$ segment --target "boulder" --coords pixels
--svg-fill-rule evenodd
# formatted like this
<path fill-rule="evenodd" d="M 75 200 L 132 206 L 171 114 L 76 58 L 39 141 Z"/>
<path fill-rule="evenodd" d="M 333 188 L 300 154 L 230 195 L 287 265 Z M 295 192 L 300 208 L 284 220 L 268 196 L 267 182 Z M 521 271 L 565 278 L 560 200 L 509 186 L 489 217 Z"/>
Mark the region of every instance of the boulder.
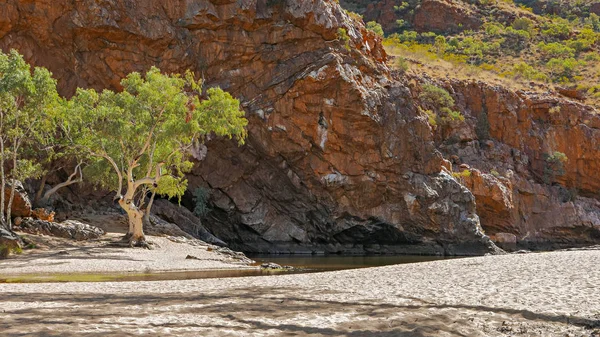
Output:
<path fill-rule="evenodd" d="M 415 11 L 413 23 L 414 27 L 417 32 L 425 32 L 432 31 L 442 33 L 454 32 L 455 33 L 467 29 L 478 29 L 483 23 L 478 14 L 473 11 L 473 9 L 459 2 L 455 2 L 436 0 L 424 0 Z"/>
<path fill-rule="evenodd" d="M 272 262 L 269 262 L 261 264 L 260 268 L 264 270 L 278 270 L 293 271 L 295 268 L 291 266 L 285 265 L 283 266 Z"/>
<path fill-rule="evenodd" d="M 47 221 L 51 222 L 55 222 L 54 221 L 55 212 L 49 211 L 47 209 L 43 208 L 37 208 L 32 211 L 31 216 L 35 219 Z"/>
<path fill-rule="evenodd" d="M 517 236 L 513 234 L 509 233 L 498 233 L 494 235 L 491 238 L 494 243 L 500 247 L 505 250 L 511 251 L 515 251 L 517 248 Z"/>
<path fill-rule="evenodd" d="M 180 227 L 175 224 L 166 221 L 153 214 L 151 214 L 149 218 L 149 223 L 145 224 L 144 233 L 152 235 L 165 235 L 175 237 L 183 237 L 187 239 L 193 239 L 193 236 L 188 233 L 184 232 Z"/>
<path fill-rule="evenodd" d="M 8 230 L 1 226 L 0 227 L 0 258 L 4 258 L 8 256 L 11 251 L 18 249 L 22 247 L 22 242 L 18 235 Z"/>
<path fill-rule="evenodd" d="M 27 233 L 39 235 L 40 234 L 58 237 L 80 241 L 95 239 L 99 238 L 106 233 L 103 229 L 74 220 L 67 220 L 61 223 L 57 223 L 43 220 L 35 220 L 31 218 L 24 218 L 17 230 Z"/>
<path fill-rule="evenodd" d="M 577 88 L 577 86 L 573 86 L 565 87 L 559 86 L 555 88 L 557 89 L 558 93 L 566 97 L 575 99 L 580 100 L 585 100 L 586 98 L 586 90 L 580 89 Z"/>
<path fill-rule="evenodd" d="M 220 246 L 226 246 L 227 244 L 209 232 L 202 224 L 201 220 L 186 208 L 181 206 L 176 205 L 166 200 L 159 199 L 154 201 L 152 209 L 152 213 L 169 222 L 176 224 L 180 228 L 187 233 L 208 243 Z"/>
<path fill-rule="evenodd" d="M 17 180 L 15 191 L 11 212 L 11 217 L 27 217 L 31 216 L 32 212 L 32 204 L 21 182 Z M 5 206 L 7 208 L 11 192 L 11 188 L 12 184 L 8 183 L 5 188 Z"/>

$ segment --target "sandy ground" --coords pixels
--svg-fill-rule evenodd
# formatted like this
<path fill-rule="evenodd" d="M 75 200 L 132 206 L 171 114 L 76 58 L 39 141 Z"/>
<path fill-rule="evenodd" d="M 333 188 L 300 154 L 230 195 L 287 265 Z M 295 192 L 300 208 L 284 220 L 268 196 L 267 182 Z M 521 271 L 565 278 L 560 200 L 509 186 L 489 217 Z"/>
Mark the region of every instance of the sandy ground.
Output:
<path fill-rule="evenodd" d="M 177 281 L 105 283 L 0 284 L 0 336 L 313 336 L 600 336 L 600 250 L 481 257 L 323 273 L 260 277 Z"/>
<path fill-rule="evenodd" d="M 133 249 L 113 247 L 107 244 L 107 238 L 101 242 L 75 245 L 61 249 L 37 250 L 27 253 L 22 256 L 14 256 L 8 260 L 0 261 L 0 276 L 7 275 L 41 273 L 129 273 L 135 272 L 140 273 L 170 271 L 184 271 L 208 269 L 233 269 L 247 266 L 228 256 L 209 251 L 207 246 L 175 242 L 185 239 L 149 236 L 148 240 L 154 244 L 152 250 L 140 248 Z M 197 259 L 185 259 L 188 255 Z"/>
<path fill-rule="evenodd" d="M 195 239 L 187 239 L 180 235 L 187 235 L 178 228 L 161 228 L 158 234 L 156 228 L 146 228 L 147 232 L 154 233 L 158 235 L 146 235 L 148 241 L 152 243 L 152 250 L 124 247 L 120 240 L 127 230 L 126 218 L 121 214 L 87 215 L 76 219 L 103 229 L 107 232 L 101 239 L 88 241 L 77 241 L 42 235 L 33 235 L 16 232 L 35 244 L 36 249 L 26 250 L 20 255 L 13 255 L 9 259 L 0 261 L 0 275 L 32 274 L 109 273 L 137 273 L 186 271 L 249 268 L 247 264 L 231 255 L 223 254 L 215 251 L 219 248 Z M 194 259 L 185 259 L 189 256 Z"/>

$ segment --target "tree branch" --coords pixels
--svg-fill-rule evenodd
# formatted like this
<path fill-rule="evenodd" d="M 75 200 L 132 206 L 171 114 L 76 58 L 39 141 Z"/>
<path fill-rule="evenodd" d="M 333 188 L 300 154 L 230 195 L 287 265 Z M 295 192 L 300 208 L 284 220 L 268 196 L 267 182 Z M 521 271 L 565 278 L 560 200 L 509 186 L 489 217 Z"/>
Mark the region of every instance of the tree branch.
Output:
<path fill-rule="evenodd" d="M 80 160 L 78 164 L 75 168 L 73 172 L 65 182 L 58 184 L 54 187 L 45 193 L 41 200 L 42 204 L 45 204 L 48 200 L 51 195 L 55 193 L 60 189 L 67 186 L 77 183 L 81 182 L 83 181 L 83 177 L 82 173 L 81 166 L 84 163 Z M 80 176 L 76 179 L 74 179 L 77 174 Z"/>
<path fill-rule="evenodd" d="M 151 185 L 158 184 L 158 183 L 160 179 L 162 167 L 165 163 L 160 163 L 156 166 L 155 171 L 155 176 L 153 177 L 146 177 L 138 180 L 134 182 L 134 187 L 136 190 L 139 186 L 146 185 Z"/>
<path fill-rule="evenodd" d="M 166 109 L 166 107 L 164 107 L 160 112 L 156 119 L 156 121 L 152 127 L 144 144 L 142 148 L 136 157 L 135 160 L 137 162 L 141 156 L 145 153 L 150 145 L 154 132 L 163 114 Z"/>

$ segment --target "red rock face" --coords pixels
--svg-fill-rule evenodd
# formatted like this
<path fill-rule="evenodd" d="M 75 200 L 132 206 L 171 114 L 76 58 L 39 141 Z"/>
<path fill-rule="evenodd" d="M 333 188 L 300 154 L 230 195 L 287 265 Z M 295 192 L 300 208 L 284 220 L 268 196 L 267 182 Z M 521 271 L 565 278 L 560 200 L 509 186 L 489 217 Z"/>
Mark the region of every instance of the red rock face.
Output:
<path fill-rule="evenodd" d="M 244 1 L 204 0 L 182 1 L 86 1 L 70 2 L 9 0 L 6 6 L 17 9 L 0 32 L 1 49 L 16 48 L 35 64 L 49 67 L 58 77 L 62 94 L 71 94 L 77 86 L 100 88 L 118 88 L 119 79 L 132 71 L 143 71 L 154 65 L 168 72 L 182 72 L 189 68 L 205 78 L 207 86 L 218 85 L 239 97 L 250 121 L 248 145 L 239 148 L 227 141 L 213 141 L 197 153 L 201 159 L 189 178 L 191 190 L 201 186 L 211 190 L 210 212 L 203 223 L 234 248 L 250 251 L 284 252 L 297 251 L 482 254 L 494 248 L 481 232 L 472 194 L 441 169 L 444 161 L 434 146 L 431 130 L 424 117 L 417 113 L 409 91 L 404 84 L 391 76 L 385 63 L 386 57 L 377 37 L 352 21 L 336 2 L 311 0 L 291 1 L 254 0 Z M 345 28 L 350 38 L 349 42 L 338 39 L 338 28 Z"/>
<path fill-rule="evenodd" d="M 598 197 L 600 182 L 597 167 L 600 160 L 600 149 L 597 144 L 600 137 L 600 119 L 591 107 L 566 99 L 532 93 L 516 92 L 479 82 L 452 81 L 443 85 L 456 96 L 458 109 L 468 118 L 464 125 L 447 133 L 438 146 L 446 156 L 455 158 L 455 164 L 465 164 L 471 167 L 471 176 L 464 179 L 466 185 L 475 195 L 482 226 L 491 237 L 502 237 L 506 234 L 516 235 L 518 245 L 533 248 L 552 248 L 571 245 L 595 243 L 600 240 L 600 204 Z M 559 163 L 551 157 L 558 152 L 566 154 L 567 160 Z"/>
<path fill-rule="evenodd" d="M 467 5 L 459 1 L 445 0 L 425 0 L 417 8 L 414 15 L 413 24 L 416 32 L 428 32 L 430 31 L 442 33 L 455 33 L 467 29 L 476 29 L 480 27 L 482 22 L 471 8 Z"/>
<path fill-rule="evenodd" d="M 358 7 L 358 11 L 362 14 L 365 22 L 372 21 L 376 21 L 381 24 L 386 33 L 392 33 L 398 30 L 398 20 L 404 20 L 410 23 L 412 27 L 411 29 L 420 32 L 427 32 L 432 31 L 442 33 L 454 33 L 462 31 L 466 29 L 476 29 L 480 27 L 483 22 L 481 20 L 482 15 L 476 7 L 462 1 L 442 0 L 425 0 L 418 2 L 411 1 L 410 10 L 402 11 L 396 9 L 403 1 L 391 0 L 342 0 L 341 4 L 347 8 L 354 9 Z"/>

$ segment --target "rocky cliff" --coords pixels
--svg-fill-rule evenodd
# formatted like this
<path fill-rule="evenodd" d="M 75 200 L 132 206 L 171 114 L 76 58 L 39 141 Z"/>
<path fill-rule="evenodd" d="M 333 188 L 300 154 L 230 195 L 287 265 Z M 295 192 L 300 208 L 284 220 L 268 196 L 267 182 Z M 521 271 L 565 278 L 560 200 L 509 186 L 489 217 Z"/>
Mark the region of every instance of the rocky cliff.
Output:
<path fill-rule="evenodd" d="M 196 153 L 198 162 L 190 178 L 190 188 L 204 187 L 210 191 L 209 211 L 204 224 L 233 248 L 249 251 L 290 252 L 386 252 L 444 254 L 483 254 L 495 248 L 481 230 L 473 194 L 445 170 L 451 166 L 435 148 L 434 137 L 426 118 L 418 112 L 404 80 L 393 76 L 385 64 L 386 56 L 377 38 L 348 16 L 335 1 L 297 0 L 210 0 L 148 1 L 114 0 L 69 2 L 9 0 L 0 5 L 0 48 L 17 48 L 30 62 L 50 68 L 59 80 L 61 93 L 68 95 L 77 87 L 118 88 L 119 79 L 130 71 L 143 71 L 154 65 L 168 72 L 181 72 L 189 68 L 205 77 L 207 86 L 218 85 L 240 98 L 250 123 L 248 145 L 239 148 L 227 141 L 213 140 Z M 340 27 L 348 33 L 344 40 Z"/>
<path fill-rule="evenodd" d="M 572 100 L 538 92 L 514 91 L 482 82 L 449 80 L 437 83 L 453 93 L 457 107 L 466 117 L 466 121 L 457 125 L 437 128 L 436 133 L 436 143 L 441 152 L 453 162 L 455 171 L 470 171 L 460 178 L 476 197 L 477 210 L 486 233 L 501 244 L 537 249 L 546 249 L 596 243 L 600 240 L 600 205 L 598 192 L 600 188 L 600 178 L 597 167 L 600 159 L 600 120 L 595 109 Z M 426 83 L 432 79 L 420 79 Z"/>

